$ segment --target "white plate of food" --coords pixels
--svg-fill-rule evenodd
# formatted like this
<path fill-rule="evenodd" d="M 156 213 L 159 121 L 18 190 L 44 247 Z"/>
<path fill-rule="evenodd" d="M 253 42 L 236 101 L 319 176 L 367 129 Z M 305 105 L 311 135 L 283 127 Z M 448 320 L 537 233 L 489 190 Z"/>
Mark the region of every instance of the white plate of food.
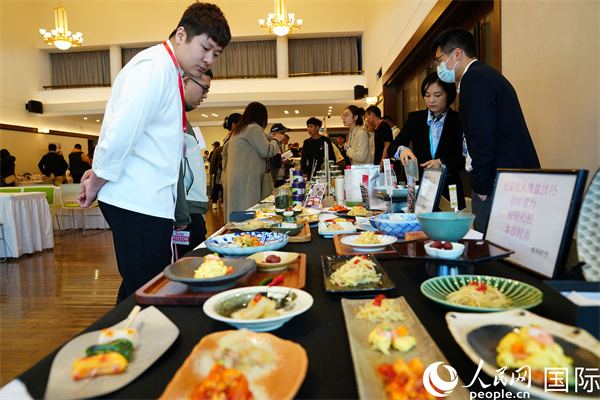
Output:
<path fill-rule="evenodd" d="M 375 252 L 384 250 L 386 246 L 390 245 L 396 242 L 397 238 L 389 235 L 377 234 L 371 231 L 363 232 L 358 235 L 351 235 L 341 238 L 340 242 L 353 248 L 353 250 L 360 252 Z"/>
<path fill-rule="evenodd" d="M 284 287 L 251 286 L 229 290 L 211 297 L 203 304 L 203 309 L 207 316 L 215 320 L 224 322 L 239 329 L 245 328 L 257 332 L 264 332 L 273 330 L 278 328 L 296 316 L 305 312 L 313 305 L 313 299 L 310 294 L 302 290 Z"/>
<path fill-rule="evenodd" d="M 288 340 L 281 339 L 271 334 L 253 332 L 244 330 L 230 330 L 212 333 L 202 338 L 170 381 L 159 400 L 176 400 L 193 398 L 194 393 L 200 391 L 207 377 L 217 364 L 229 369 L 242 373 L 253 398 L 258 399 L 292 400 L 305 379 L 308 363 L 306 351 L 298 344 Z M 214 394 L 224 398 L 224 392 Z M 218 385 L 226 389 L 227 385 Z"/>
<path fill-rule="evenodd" d="M 257 269 L 260 271 L 266 271 L 270 272 L 280 270 L 285 268 L 292 263 L 299 257 L 299 253 L 290 252 L 268 251 L 266 252 L 261 252 L 253 254 L 247 257 L 247 258 L 255 261 L 257 265 Z"/>
<path fill-rule="evenodd" d="M 545 371 L 556 371 L 564 368 L 570 375 L 576 367 L 597 374 L 600 363 L 600 342 L 589 333 L 581 328 L 565 325 L 524 310 L 515 309 L 507 311 L 480 314 L 452 312 L 446 313 L 446 320 L 451 334 L 470 359 L 477 365 L 483 360 L 482 370 L 491 377 L 496 377 L 500 368 L 506 367 L 505 376 L 511 377 L 511 372 L 520 367 L 510 363 L 526 363 L 531 371 L 531 384 L 528 389 L 526 382 L 515 381 L 506 388 L 516 392 L 529 392 L 532 398 L 570 400 L 600 397 L 600 391 L 597 386 L 589 393 L 581 389 L 576 395 L 573 387 L 568 387 L 564 390 L 546 391 L 543 382 Z M 573 382 L 574 377 L 570 376 L 568 382 Z M 517 350 L 520 354 L 510 354 Z M 542 382 L 537 381 L 540 376 Z"/>
<path fill-rule="evenodd" d="M 326 238 L 332 238 L 336 234 L 352 233 L 356 232 L 356 228 L 352 222 L 341 219 L 338 222 L 334 219 L 330 219 L 326 221 L 320 221 L 318 227 L 318 233 Z"/>
<path fill-rule="evenodd" d="M 388 369 L 401 358 L 409 365 L 418 364 L 419 359 L 424 368 L 433 363 L 442 361 L 447 365 L 448 361 L 438 347 L 406 301 L 404 297 L 384 299 L 379 295 L 374 299 L 341 299 L 358 389 L 359 399 L 364 400 L 389 398 L 386 394 L 386 386 L 378 371 L 384 364 Z M 457 384 L 452 393 L 446 398 L 450 400 L 465 399 L 469 397 L 467 389 L 463 388 L 464 384 L 458 379 Z M 423 375 L 423 371 L 415 372 L 415 379 L 410 382 L 421 383 Z M 380 327 L 386 327 L 385 331 L 395 333 L 381 337 Z M 403 385 L 397 385 L 395 394 L 402 398 L 408 398 L 406 393 L 397 393 L 397 389 Z M 374 304 L 379 299 L 379 305 Z M 390 381 L 390 387 L 395 386 Z M 440 372 L 447 372 L 440 368 Z M 414 372 L 410 368 L 408 372 Z"/>
<path fill-rule="evenodd" d="M 97 398 L 126 386 L 139 376 L 159 358 L 169 348 L 179 335 L 179 329 L 166 316 L 153 306 L 149 306 L 137 314 L 130 326 L 138 331 L 138 339 L 134 346 L 134 350 L 124 371 L 114 375 L 104 375 L 77 380 L 72 379 L 74 361 L 86 357 L 86 349 L 99 343 L 100 331 L 88 332 L 76 337 L 63 346 L 54 358 L 50 372 L 44 398 L 49 399 L 74 399 Z M 129 320 L 125 320 L 109 328 L 114 329 L 124 328 Z"/>

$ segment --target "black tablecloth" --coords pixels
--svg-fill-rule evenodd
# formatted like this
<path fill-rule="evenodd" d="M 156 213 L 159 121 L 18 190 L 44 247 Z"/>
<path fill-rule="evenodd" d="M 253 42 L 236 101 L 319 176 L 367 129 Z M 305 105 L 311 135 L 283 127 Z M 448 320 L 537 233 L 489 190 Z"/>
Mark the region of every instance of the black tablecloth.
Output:
<path fill-rule="evenodd" d="M 325 292 L 321 255 L 335 255 L 335 249 L 332 239 L 324 239 L 313 227 L 312 232 L 313 238 L 310 243 L 290 243 L 284 247 L 284 251 L 307 253 L 306 291 L 314 297 L 314 304 L 311 309 L 271 333 L 281 338 L 299 343 L 307 351 L 309 362 L 306 378 L 297 395 L 298 399 L 358 399 L 358 394 L 347 333 L 339 295 Z M 104 397 L 115 399 L 150 399 L 159 397 L 175 373 L 202 337 L 212 332 L 233 329 L 229 325 L 209 319 L 199 306 L 156 306 L 180 328 L 180 335 L 173 345 L 161 358 L 136 380 L 122 389 Z M 445 322 L 445 314 L 450 310 L 429 300 L 420 291 L 420 284 L 430 277 L 423 263 L 398 259 L 379 261 L 395 284 L 395 289 L 385 293 L 388 297 L 404 296 L 424 326 L 466 385 L 470 383 L 478 368 L 467 356 L 453 339 Z M 575 325 L 575 315 L 566 312 L 569 302 L 557 292 L 549 288 L 539 276 L 504 261 L 495 261 L 475 265 L 474 274 L 512 278 L 529 284 L 541 290 L 544 296 L 543 303 L 530 311 L 568 325 Z M 56 351 L 19 376 L 26 385 L 31 395 L 36 398 L 43 398 L 52 361 Z M 135 297 L 131 296 L 89 327 L 84 332 L 96 330 L 112 325 L 126 318 L 135 304 Z M 207 254 L 207 249 L 191 251 L 188 255 L 199 256 Z M 480 372 L 479 377 L 488 384 L 494 382 Z M 473 385 L 472 390 L 482 390 L 480 385 Z M 496 389 L 491 385 L 487 391 Z"/>

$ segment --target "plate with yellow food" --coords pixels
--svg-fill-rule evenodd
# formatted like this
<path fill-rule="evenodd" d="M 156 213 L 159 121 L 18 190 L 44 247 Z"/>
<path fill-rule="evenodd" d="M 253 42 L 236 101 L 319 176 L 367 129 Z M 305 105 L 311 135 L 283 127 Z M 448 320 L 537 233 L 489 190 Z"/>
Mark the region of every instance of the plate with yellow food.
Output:
<path fill-rule="evenodd" d="M 507 389 L 516 392 L 528 392 L 531 398 L 548 399 L 573 399 L 600 398 L 600 390 L 598 386 L 589 384 L 589 374 L 597 374 L 600 363 L 600 342 L 589 333 L 580 328 L 563 324 L 540 316 L 525 310 L 511 310 L 493 313 L 481 314 L 450 312 L 445 317 L 450 331 L 456 341 L 474 363 L 478 365 L 483 361 L 482 371 L 494 379 L 500 370 L 504 371 L 504 375 L 509 380 L 514 377 L 514 381 L 506 385 Z M 555 389 L 547 392 L 548 387 Z"/>
<path fill-rule="evenodd" d="M 219 291 L 233 287 L 241 278 L 249 272 L 254 271 L 257 267 L 256 261 L 251 259 L 231 258 L 221 258 L 216 254 L 210 254 L 203 257 L 193 257 L 183 258 L 174 263 L 167 266 L 164 270 L 165 277 L 170 280 L 186 284 L 194 291 L 208 291 L 212 292 Z"/>
<path fill-rule="evenodd" d="M 179 328 L 153 305 L 140 311 L 134 318 L 126 319 L 114 325 L 98 331 L 87 332 L 77 336 L 61 347 L 52 361 L 44 398 L 49 399 L 76 399 L 99 398 L 124 387 L 140 376 L 170 348 L 179 335 Z M 122 344 L 127 341 L 131 343 L 129 349 Z"/>
<path fill-rule="evenodd" d="M 345 293 L 350 292 L 367 292 L 391 290 L 396 287 L 373 254 L 363 254 L 354 256 L 321 256 L 326 291 L 331 292 Z"/>
<path fill-rule="evenodd" d="M 195 347 L 175 374 L 159 398 L 161 400 L 213 398 L 246 398 L 280 400 L 293 400 L 305 377 L 309 361 L 306 352 L 298 343 L 283 339 L 268 333 L 258 333 L 243 329 L 217 332 L 204 336 Z M 215 389 L 212 393 L 207 393 L 206 389 L 211 387 Z M 228 392 L 234 395 L 227 396 Z M 222 379 L 228 377 L 235 379 Z"/>
<path fill-rule="evenodd" d="M 353 248 L 353 250 L 360 252 L 375 252 L 384 250 L 386 246 L 390 245 L 396 242 L 397 238 L 393 236 L 380 234 L 370 231 L 366 231 L 356 235 L 351 235 L 343 237 L 340 242 Z"/>
<path fill-rule="evenodd" d="M 341 300 L 355 373 L 359 399 L 436 399 L 425 390 L 423 379 L 425 367 L 439 361 L 448 362 L 404 297 L 388 298 L 380 293 L 373 299 L 351 299 L 345 298 Z M 468 391 L 458 377 L 455 377 L 457 384 L 451 394 L 444 398 L 450 400 L 469 399 Z M 444 369 L 440 368 L 440 372 L 446 377 Z"/>
<path fill-rule="evenodd" d="M 501 311 L 514 308 L 527 309 L 533 308 L 541 303 L 543 296 L 540 290 L 528 284 L 512 279 L 498 277 L 478 275 L 453 275 L 432 278 L 422 283 L 421 292 L 431 300 L 457 310 L 476 312 L 486 312 Z"/>

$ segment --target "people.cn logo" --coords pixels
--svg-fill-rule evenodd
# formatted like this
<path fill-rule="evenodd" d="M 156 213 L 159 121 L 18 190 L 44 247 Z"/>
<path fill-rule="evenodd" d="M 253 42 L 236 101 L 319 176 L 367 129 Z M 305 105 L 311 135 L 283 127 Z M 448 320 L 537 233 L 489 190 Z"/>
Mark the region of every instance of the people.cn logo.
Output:
<path fill-rule="evenodd" d="M 440 378 L 437 371 L 439 365 L 444 363 L 440 361 L 429 365 L 425 370 L 423 376 L 423 384 L 426 390 L 432 395 L 438 397 L 445 397 L 452 393 L 453 389 L 458 385 L 458 378 L 457 371 L 452 367 L 448 365 L 444 365 L 450 375 L 450 381 L 446 381 Z"/>

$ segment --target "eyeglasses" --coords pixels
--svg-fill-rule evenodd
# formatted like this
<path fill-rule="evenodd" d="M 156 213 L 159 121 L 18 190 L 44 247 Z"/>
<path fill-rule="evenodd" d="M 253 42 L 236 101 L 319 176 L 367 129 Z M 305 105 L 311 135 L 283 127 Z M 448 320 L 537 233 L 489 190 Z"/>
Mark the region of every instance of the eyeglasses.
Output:
<path fill-rule="evenodd" d="M 342 119 L 348 117 L 352 115 L 351 113 L 345 113 L 341 115 L 341 117 Z"/>
<path fill-rule="evenodd" d="M 204 89 L 204 94 L 208 94 L 209 90 L 209 86 L 202 84 L 197 81 L 190 76 L 188 76 L 190 80 L 191 80 L 198 85 Z"/>
<path fill-rule="evenodd" d="M 440 59 L 445 55 L 453 52 L 456 48 L 454 48 L 442 54 L 438 57 L 434 59 L 434 63 L 437 65 L 440 65 L 441 61 Z"/>

